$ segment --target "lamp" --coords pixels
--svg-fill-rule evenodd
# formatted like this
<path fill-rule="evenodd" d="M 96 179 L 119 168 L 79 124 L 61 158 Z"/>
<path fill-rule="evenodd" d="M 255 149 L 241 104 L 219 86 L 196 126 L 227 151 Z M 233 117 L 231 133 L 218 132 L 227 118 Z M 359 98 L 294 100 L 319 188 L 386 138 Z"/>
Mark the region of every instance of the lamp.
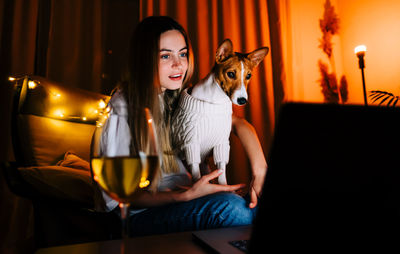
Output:
<path fill-rule="evenodd" d="M 355 53 L 357 56 L 359 60 L 359 67 L 361 70 L 362 77 L 363 91 L 364 101 L 366 107 L 368 105 L 367 100 L 366 89 L 364 73 L 365 64 L 364 59 L 365 53 L 367 50 L 366 46 L 364 45 L 360 45 L 355 47 Z"/>

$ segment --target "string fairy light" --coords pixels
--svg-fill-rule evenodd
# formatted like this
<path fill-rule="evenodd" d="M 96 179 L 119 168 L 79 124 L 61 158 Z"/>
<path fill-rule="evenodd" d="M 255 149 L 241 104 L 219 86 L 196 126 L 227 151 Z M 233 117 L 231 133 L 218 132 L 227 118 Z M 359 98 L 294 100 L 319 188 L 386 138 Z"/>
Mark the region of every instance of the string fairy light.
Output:
<path fill-rule="evenodd" d="M 87 114 L 80 115 L 74 115 L 66 114 L 67 109 L 63 109 L 57 108 L 50 111 L 53 112 L 49 114 L 48 117 L 59 119 L 88 122 L 89 121 L 96 121 L 96 125 L 100 120 L 100 124 L 103 125 L 104 121 L 108 118 L 110 110 L 108 106 L 108 98 L 103 98 L 93 103 L 93 105 L 90 109 Z M 22 87 L 26 84 L 28 89 L 33 90 L 40 86 L 50 95 L 50 100 L 58 100 L 63 97 L 61 92 L 56 90 L 52 90 L 45 86 L 41 86 L 40 81 L 34 80 L 28 76 L 25 75 L 21 76 L 9 76 L 8 79 L 11 82 L 16 86 Z M 23 79 L 23 84 L 19 83 Z"/>

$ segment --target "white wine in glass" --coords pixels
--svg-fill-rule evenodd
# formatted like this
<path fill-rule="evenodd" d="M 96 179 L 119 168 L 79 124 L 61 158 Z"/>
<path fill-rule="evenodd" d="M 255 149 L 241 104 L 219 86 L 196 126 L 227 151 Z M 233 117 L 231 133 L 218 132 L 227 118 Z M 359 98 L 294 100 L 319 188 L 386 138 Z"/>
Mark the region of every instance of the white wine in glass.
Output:
<path fill-rule="evenodd" d="M 161 158 L 158 140 L 155 125 L 149 109 L 145 108 L 137 114 L 138 125 L 141 131 L 138 140 L 134 140 L 135 137 L 131 137 L 131 145 L 125 149 L 119 149 L 121 153 L 115 153 L 113 148 L 110 145 L 109 134 L 103 128 L 104 124 L 98 123 L 92 140 L 91 151 L 91 160 L 92 174 L 94 179 L 102 189 L 112 198 L 118 201 L 121 209 L 122 229 L 122 237 L 126 238 L 129 234 L 128 212 L 129 204 L 134 201 L 140 191 L 145 191 L 149 189 L 159 170 L 162 159 Z"/>

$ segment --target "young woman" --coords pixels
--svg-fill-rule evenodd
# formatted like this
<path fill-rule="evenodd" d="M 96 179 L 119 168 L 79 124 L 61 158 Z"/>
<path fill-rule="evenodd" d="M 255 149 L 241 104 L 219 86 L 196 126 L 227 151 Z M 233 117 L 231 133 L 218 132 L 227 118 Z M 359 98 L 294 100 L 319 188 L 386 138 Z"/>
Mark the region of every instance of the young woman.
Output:
<path fill-rule="evenodd" d="M 134 110 L 145 106 L 150 108 L 158 128 L 163 151 L 163 162 L 160 177 L 157 183 L 153 183 L 157 191 L 141 193 L 131 206 L 130 223 L 130 236 L 166 233 L 180 231 L 243 225 L 250 224 L 254 217 L 257 198 L 260 194 L 267 168 L 266 162 L 258 139 L 252 126 L 247 121 L 233 116 L 232 128 L 242 142 L 251 162 L 253 176 L 250 186 L 250 203 L 234 192 L 245 186 L 243 184 L 231 185 L 217 185 L 209 182 L 222 174 L 217 169 L 193 184 L 183 164 L 175 155 L 171 146 L 169 124 L 181 90 L 187 86 L 193 73 L 193 54 L 188 37 L 184 29 L 173 18 L 153 16 L 143 19 L 136 28 L 131 41 L 128 67 L 119 88 L 112 97 L 109 104 L 111 108 L 110 115 L 104 127 L 103 137 L 106 150 L 114 155 L 125 155 L 131 144 L 143 132 L 135 124 L 140 116 Z M 117 207 L 118 203 L 103 193 L 106 211 L 118 211 Z"/>

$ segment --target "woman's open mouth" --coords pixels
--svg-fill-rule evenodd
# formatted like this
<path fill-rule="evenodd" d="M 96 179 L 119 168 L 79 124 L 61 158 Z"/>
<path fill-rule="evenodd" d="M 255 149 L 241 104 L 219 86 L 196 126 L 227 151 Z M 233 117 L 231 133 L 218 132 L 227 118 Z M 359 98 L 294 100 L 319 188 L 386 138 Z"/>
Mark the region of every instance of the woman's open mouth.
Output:
<path fill-rule="evenodd" d="M 170 79 L 174 81 L 178 81 L 182 79 L 183 77 L 183 75 L 181 74 L 176 74 L 168 76 L 169 78 Z"/>

